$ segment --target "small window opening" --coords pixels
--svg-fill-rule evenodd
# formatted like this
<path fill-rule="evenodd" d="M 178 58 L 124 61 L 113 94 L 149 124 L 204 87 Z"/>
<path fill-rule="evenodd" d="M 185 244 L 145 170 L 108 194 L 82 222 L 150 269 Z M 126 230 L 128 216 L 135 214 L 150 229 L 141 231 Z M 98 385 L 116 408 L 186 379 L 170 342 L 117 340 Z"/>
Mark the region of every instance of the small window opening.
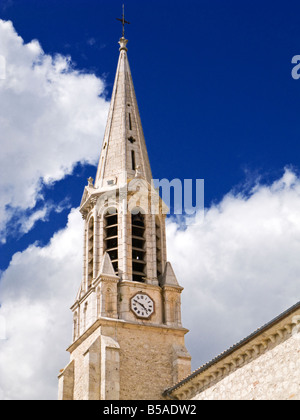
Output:
<path fill-rule="evenodd" d="M 127 139 L 129 140 L 131 144 L 134 144 L 136 141 L 132 136 Z"/>
<path fill-rule="evenodd" d="M 129 129 L 132 130 L 132 124 L 131 115 L 129 112 L 128 116 L 129 114 Z"/>
<path fill-rule="evenodd" d="M 132 161 L 132 170 L 134 170 L 135 172 L 136 168 L 136 162 L 135 157 L 135 153 L 132 149 L 131 153 Z"/>

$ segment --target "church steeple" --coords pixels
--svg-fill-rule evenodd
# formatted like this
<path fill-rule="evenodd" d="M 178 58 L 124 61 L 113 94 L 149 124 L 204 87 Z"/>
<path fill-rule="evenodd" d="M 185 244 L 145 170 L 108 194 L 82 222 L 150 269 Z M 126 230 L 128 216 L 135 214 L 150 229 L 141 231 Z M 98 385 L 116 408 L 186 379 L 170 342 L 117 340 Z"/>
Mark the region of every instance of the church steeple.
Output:
<path fill-rule="evenodd" d="M 167 261 L 165 215 L 158 194 L 152 187 L 152 175 L 127 55 L 127 42 L 123 33 L 120 43 L 120 54 L 105 134 L 95 184 L 90 177 L 79 208 L 84 220 L 83 273 L 81 286 L 71 309 L 73 313 L 73 341 L 68 350 L 71 355 L 71 363 L 59 374 L 59 398 L 72 400 L 163 399 L 162 392 L 190 373 L 190 356 L 183 341 L 187 330 L 182 327 L 181 316 L 181 294 L 182 290 L 171 266 Z M 123 14 L 123 28 L 126 21 Z"/>
<path fill-rule="evenodd" d="M 95 188 L 104 188 L 108 185 L 114 184 L 120 186 L 135 176 L 136 171 L 138 167 L 140 177 L 151 183 L 152 175 L 139 111 L 134 87 L 128 59 L 127 48 L 128 40 L 123 37 L 119 40 L 120 48 L 120 53 L 108 117 L 95 183 Z"/>

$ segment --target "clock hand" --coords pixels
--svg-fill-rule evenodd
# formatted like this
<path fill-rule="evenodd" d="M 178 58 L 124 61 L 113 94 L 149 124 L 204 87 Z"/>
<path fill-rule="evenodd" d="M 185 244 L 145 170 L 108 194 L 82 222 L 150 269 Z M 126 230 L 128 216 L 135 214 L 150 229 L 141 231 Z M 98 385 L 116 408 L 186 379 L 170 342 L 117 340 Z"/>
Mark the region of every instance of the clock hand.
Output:
<path fill-rule="evenodd" d="M 147 310 L 146 307 L 144 305 L 140 303 L 140 304 L 146 312 L 148 312 L 148 308 Z"/>
<path fill-rule="evenodd" d="M 146 312 L 147 313 L 148 313 L 148 309 L 146 309 L 144 305 L 138 301 L 136 300 L 134 300 L 134 302 L 140 305 Z"/>

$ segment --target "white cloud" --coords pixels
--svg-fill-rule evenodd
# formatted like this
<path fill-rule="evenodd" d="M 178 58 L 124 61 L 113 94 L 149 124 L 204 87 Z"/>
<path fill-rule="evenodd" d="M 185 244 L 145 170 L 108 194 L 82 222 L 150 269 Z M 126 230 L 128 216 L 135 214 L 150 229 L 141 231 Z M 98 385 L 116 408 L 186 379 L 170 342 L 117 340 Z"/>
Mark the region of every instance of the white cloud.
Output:
<path fill-rule="evenodd" d="M 7 224 L 6 229 L 6 233 L 13 236 L 18 237 L 29 232 L 34 226 L 38 221 L 47 222 L 51 213 L 60 213 L 65 210 L 71 208 L 68 197 L 59 203 L 54 203 L 49 200 L 39 205 L 39 208 L 32 211 L 30 209 L 26 211 L 19 208 L 7 209 L 7 214 L 9 214 L 12 219 L 11 222 Z M 0 242 L 5 243 L 5 239 L 3 236 L 0 240 Z"/>
<path fill-rule="evenodd" d="M 281 179 L 269 186 L 257 185 L 249 196 L 228 194 L 220 204 L 207 209 L 204 221 L 180 231 L 176 223 L 169 223 L 167 229 L 169 259 L 172 263 L 179 281 L 186 288 L 183 292 L 183 325 L 191 330 L 187 337 L 187 345 L 193 357 L 193 367 L 197 368 L 259 327 L 299 300 L 300 254 L 300 179 L 288 169 Z M 70 308 L 80 284 L 82 269 L 82 220 L 78 211 L 72 210 L 67 227 L 55 235 L 47 247 L 31 246 L 25 251 L 14 256 L 9 268 L 4 272 L 0 285 L 1 304 L 0 317 L 5 317 L 7 341 L 0 341 L 0 397 L 14 399 L 57 399 L 57 374 L 70 360 L 65 350 L 71 341 L 72 323 Z"/>
<path fill-rule="evenodd" d="M 0 399 L 57 399 L 57 376 L 59 372 L 69 361 L 69 356 L 65 350 L 71 342 L 72 334 L 72 320 L 70 308 L 74 300 L 81 281 L 82 263 L 82 219 L 79 211 L 71 210 L 67 227 L 63 230 L 54 235 L 49 245 L 43 248 L 33 245 L 23 252 L 15 254 L 8 269 L 3 274 L 0 285 L 1 306 L 0 311 L 0 318 L 4 323 L 7 340 L 0 340 Z"/>
<path fill-rule="evenodd" d="M 0 161 L 0 238 L 3 242 L 6 234 L 5 226 L 14 213 L 14 209 L 23 210 L 34 207 L 39 196 L 42 182 L 47 183 L 62 179 L 66 174 L 71 173 L 76 162 L 96 163 L 95 150 L 100 150 L 108 109 L 108 102 L 101 95 L 104 91 L 104 83 L 94 75 L 82 73 L 74 69 L 70 58 L 60 55 L 53 57 L 44 53 L 39 43 L 35 40 L 27 44 L 17 34 L 11 22 L 0 20 L 0 57 L 5 60 L 5 78 L 0 81 L 0 123 L 1 127 L 0 138 L 1 150 Z"/>
<path fill-rule="evenodd" d="M 168 253 L 180 283 L 185 289 L 183 293 L 183 318 L 186 326 L 191 331 L 186 340 L 194 357 L 193 367 L 197 368 L 245 337 L 299 300 L 300 292 L 300 181 L 292 171 L 287 170 L 282 178 L 270 186 L 257 185 L 249 195 L 237 194 L 227 194 L 220 204 L 207 209 L 204 220 L 181 231 L 175 223 L 168 224 Z"/>
<path fill-rule="evenodd" d="M 183 231 L 173 221 L 168 224 L 168 253 L 180 283 L 185 287 L 183 294 L 183 325 L 191 329 L 186 341 L 192 354 L 195 369 L 299 300 L 300 258 L 300 180 L 291 170 L 287 170 L 282 178 L 269 186 L 257 185 L 249 195 L 230 193 L 219 204 L 207 209 L 205 218 Z M 79 162 L 95 163 L 95 150 L 99 150 L 109 104 L 100 96 L 104 90 L 103 82 L 93 75 L 81 73 L 73 69 L 70 58 L 59 55 L 52 57 L 44 52 L 36 40 L 26 45 L 15 31 L 11 22 L 0 21 L 0 145 L 0 242 L 5 240 L 7 222 L 18 213 L 21 233 L 29 231 L 37 220 L 46 220 L 54 207 L 48 203 L 26 218 L 26 210 L 34 207 L 40 195 L 41 182 L 53 182 L 62 178 Z M 57 394 L 57 373 L 69 361 L 65 348 L 70 344 L 72 325 L 70 308 L 80 284 L 82 268 L 82 221 L 79 213 L 74 210 L 70 213 L 68 226 L 53 237 L 49 245 L 43 248 L 33 244 L 24 252 L 15 254 L 8 269 L 1 274 L 0 291 L 1 300 L 0 317 L 1 324 L 0 337 L 7 336 L 7 340 L 0 340 L 0 399 L 55 399 Z"/>

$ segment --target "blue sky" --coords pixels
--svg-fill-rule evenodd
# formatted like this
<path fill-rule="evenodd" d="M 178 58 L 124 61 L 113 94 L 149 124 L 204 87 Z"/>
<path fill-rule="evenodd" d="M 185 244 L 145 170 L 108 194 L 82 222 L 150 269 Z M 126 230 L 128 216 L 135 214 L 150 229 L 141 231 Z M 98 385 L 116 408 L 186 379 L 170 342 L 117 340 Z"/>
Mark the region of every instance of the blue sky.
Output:
<path fill-rule="evenodd" d="M 220 200 L 224 194 L 247 179 L 259 176 L 270 182 L 282 174 L 286 165 L 299 166 L 299 138 L 298 119 L 300 108 L 300 82 L 291 79 L 292 57 L 300 51 L 300 27 L 298 23 L 299 3 L 278 1 L 188 1 L 184 4 L 176 0 L 172 2 L 156 1 L 146 2 L 127 0 L 125 13 L 132 24 L 125 29 L 129 41 L 129 56 L 151 163 L 155 179 L 195 178 L 205 179 L 205 204 Z M 115 73 L 118 53 L 117 42 L 121 32 L 120 24 L 114 19 L 121 15 L 121 1 L 94 0 L 82 1 L 13 0 L 2 3 L 1 19 L 12 20 L 17 33 L 27 42 L 37 38 L 45 53 L 70 55 L 76 68 L 105 78 L 106 85 L 105 94 L 109 100 Z M 7 268 L 12 252 L 22 249 L 36 238 L 42 241 L 48 240 L 56 229 L 66 223 L 67 215 L 66 211 L 59 214 L 52 214 L 47 225 L 41 223 L 27 236 L 11 238 L 1 250 L 0 269 Z M 81 168 L 77 172 L 77 178 L 69 177 L 54 189 L 44 192 L 54 201 L 66 191 L 72 205 L 78 205 L 87 176 L 95 174 L 95 168 Z"/>
<path fill-rule="evenodd" d="M 300 104 L 300 81 L 292 78 L 292 58 L 300 53 L 300 2 L 223 0 L 149 1 L 126 0 L 126 18 L 132 23 L 126 28 L 130 64 L 153 174 L 156 179 L 205 179 L 206 220 L 181 232 L 174 220 L 168 223 L 169 255 L 180 283 L 184 286 L 183 313 L 185 324 L 191 331 L 188 340 L 195 369 L 299 300 L 300 253 L 300 137 L 299 126 Z M 11 341 L 0 342 L 0 398 L 14 398 L 21 393 L 23 398 L 56 398 L 56 372 L 66 364 L 64 352 L 70 341 L 71 321 L 69 308 L 81 281 L 81 221 L 77 211 L 88 176 L 95 176 L 118 57 L 118 41 L 121 35 L 121 24 L 115 20 L 122 14 L 122 0 L 0 0 L 0 54 L 7 59 L 7 79 L 0 81 L 0 273 L 0 318 L 11 319 Z M 23 341 L 24 372 L 16 371 L 15 382 L 7 369 L 19 356 L 17 343 Z M 32 361 L 29 338 L 34 336 L 46 345 Z M 50 338 L 58 344 L 53 350 L 53 361 L 45 367 Z M 18 329 L 21 316 L 29 317 L 25 331 Z M 24 312 L 19 317 L 13 309 L 19 303 Z M 60 325 L 48 331 L 46 337 L 43 325 Z M 38 380 L 42 384 L 38 392 L 31 385 Z M 57 309 L 57 315 L 46 311 L 53 307 Z M 205 319 L 199 330 L 198 319 Z"/>
<path fill-rule="evenodd" d="M 143 2 L 128 0 L 126 4 L 126 17 L 132 24 L 125 29 L 129 41 L 129 56 L 154 178 L 205 179 L 205 204 L 220 200 L 224 194 L 247 179 L 259 176 L 270 182 L 282 174 L 285 166 L 299 167 L 299 140 L 298 117 L 300 113 L 300 82 L 291 78 L 291 58 L 300 52 L 300 28 L 298 21 L 299 3 L 278 1 L 187 1 L 184 6 L 181 1 L 166 2 L 162 1 Z M 16 30 L 26 43 L 37 38 L 46 54 L 70 55 L 75 68 L 104 77 L 106 84 L 105 95 L 109 100 L 114 79 L 118 54 L 117 42 L 121 32 L 120 24 L 114 19 L 121 16 L 122 1 L 92 0 L 58 1 L 14 0 L 2 2 L 1 19 L 12 20 Z M 58 227 L 67 223 L 67 211 L 49 216 L 51 224 L 38 223 L 35 230 L 24 237 L 12 237 L 1 250 L 0 269 L 6 268 L 13 252 L 22 249 L 35 239 L 46 242 Z M 79 167 L 76 178 L 69 177 L 53 189 L 45 191 L 46 196 L 55 200 L 66 195 L 73 206 L 79 203 L 86 178 L 95 174 L 95 169 Z"/>

